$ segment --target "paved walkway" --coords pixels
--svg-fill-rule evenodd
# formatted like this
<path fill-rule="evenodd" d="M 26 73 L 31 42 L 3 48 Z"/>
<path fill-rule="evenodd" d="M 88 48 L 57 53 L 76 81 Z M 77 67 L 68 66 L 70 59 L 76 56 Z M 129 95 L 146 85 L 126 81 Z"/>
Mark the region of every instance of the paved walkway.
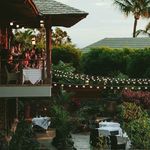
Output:
<path fill-rule="evenodd" d="M 74 145 L 77 150 L 90 150 L 89 138 L 89 136 L 90 138 L 89 133 L 81 133 L 79 134 L 72 134 L 73 142 L 74 140 Z"/>
<path fill-rule="evenodd" d="M 74 143 L 74 147 L 78 150 L 90 150 L 89 137 L 89 133 L 80 133 L 78 134 L 72 134 L 72 136 Z M 40 138 L 39 136 L 38 140 L 40 143 L 40 150 L 56 150 L 56 148 L 52 146 L 51 141 L 52 143 L 52 138 L 49 137 L 43 134 L 44 135 L 40 135 Z"/>

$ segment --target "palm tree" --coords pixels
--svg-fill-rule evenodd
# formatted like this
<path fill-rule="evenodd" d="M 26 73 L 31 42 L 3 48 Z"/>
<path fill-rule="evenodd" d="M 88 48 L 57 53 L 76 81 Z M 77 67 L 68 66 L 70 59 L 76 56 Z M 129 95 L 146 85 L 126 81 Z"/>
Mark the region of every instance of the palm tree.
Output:
<path fill-rule="evenodd" d="M 127 16 L 130 14 L 132 14 L 134 17 L 134 22 L 133 33 L 133 37 L 136 37 L 136 33 L 137 21 L 138 21 L 140 17 L 149 17 L 150 15 L 150 0 L 114 0 L 114 4 L 119 7 L 119 8 L 121 11 L 122 12 Z"/>
<path fill-rule="evenodd" d="M 33 37 L 35 37 L 35 34 L 33 29 L 26 29 L 25 31 L 19 30 L 14 31 L 14 37 L 13 42 L 16 43 L 14 42 L 18 42 L 24 47 L 28 47 L 28 48 L 32 46 L 32 42 L 31 42 Z"/>

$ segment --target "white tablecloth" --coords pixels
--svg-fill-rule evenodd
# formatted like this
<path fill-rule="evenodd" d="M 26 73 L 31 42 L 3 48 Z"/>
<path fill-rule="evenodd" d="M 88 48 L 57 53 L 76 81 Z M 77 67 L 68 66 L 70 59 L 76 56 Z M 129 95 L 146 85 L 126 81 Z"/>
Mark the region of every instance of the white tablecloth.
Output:
<path fill-rule="evenodd" d="M 120 124 L 115 122 L 101 122 L 100 121 L 98 130 L 100 135 L 107 136 L 111 135 L 111 132 L 115 131 L 113 132 L 117 131 L 116 132 L 118 131 L 118 134 L 121 135 L 122 135 L 122 129 L 120 128 Z"/>
<path fill-rule="evenodd" d="M 113 122 L 100 122 L 99 124 L 98 133 L 99 131 L 99 136 L 103 135 L 104 136 L 110 136 L 112 131 L 116 132 L 114 131 L 118 131 L 118 134 L 116 135 L 118 144 L 126 143 L 126 150 L 129 150 L 131 146 L 131 142 L 127 134 L 125 132 L 124 134 L 121 128 L 119 123 Z"/>
<path fill-rule="evenodd" d="M 33 69 L 29 68 L 31 69 L 23 69 L 23 82 L 22 80 L 23 84 L 25 81 L 29 81 L 33 84 L 34 84 L 40 81 L 41 79 L 42 81 L 42 70 L 40 69 Z"/>
<path fill-rule="evenodd" d="M 32 121 L 33 125 L 37 125 L 41 127 L 46 130 L 47 130 L 50 124 L 50 117 L 35 117 L 37 118 L 33 118 Z"/>

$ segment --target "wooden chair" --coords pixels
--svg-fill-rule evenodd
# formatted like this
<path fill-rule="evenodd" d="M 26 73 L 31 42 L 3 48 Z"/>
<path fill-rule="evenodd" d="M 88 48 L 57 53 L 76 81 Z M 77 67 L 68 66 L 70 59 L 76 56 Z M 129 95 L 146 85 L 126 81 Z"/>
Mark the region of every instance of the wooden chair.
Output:
<path fill-rule="evenodd" d="M 11 81 L 16 81 L 16 84 L 18 82 L 19 78 L 19 73 L 11 72 L 9 72 L 7 66 L 5 66 L 5 70 L 7 75 L 7 84 Z"/>

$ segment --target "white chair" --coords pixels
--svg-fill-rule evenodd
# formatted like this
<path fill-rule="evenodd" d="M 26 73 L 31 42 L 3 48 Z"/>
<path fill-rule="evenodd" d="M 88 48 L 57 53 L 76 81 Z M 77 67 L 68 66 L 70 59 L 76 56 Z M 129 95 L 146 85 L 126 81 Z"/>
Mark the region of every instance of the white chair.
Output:
<path fill-rule="evenodd" d="M 19 77 L 19 73 L 11 72 L 9 72 L 7 66 L 5 66 L 5 70 L 7 75 L 7 84 L 11 81 L 16 81 L 17 84 Z"/>

